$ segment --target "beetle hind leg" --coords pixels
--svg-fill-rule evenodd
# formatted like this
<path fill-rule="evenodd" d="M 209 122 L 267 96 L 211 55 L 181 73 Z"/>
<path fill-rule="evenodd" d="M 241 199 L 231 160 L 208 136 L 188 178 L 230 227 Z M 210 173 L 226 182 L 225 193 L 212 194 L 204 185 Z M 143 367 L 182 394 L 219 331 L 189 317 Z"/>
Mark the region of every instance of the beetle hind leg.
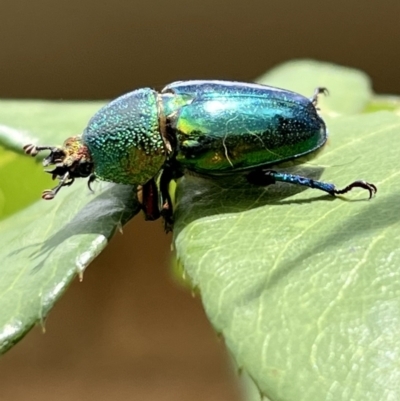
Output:
<path fill-rule="evenodd" d="M 313 96 L 310 99 L 310 100 L 314 106 L 315 107 L 316 107 L 318 103 L 318 99 L 319 95 L 323 94 L 323 95 L 327 96 L 329 95 L 329 91 L 328 90 L 326 87 L 319 87 L 315 88 Z"/>
<path fill-rule="evenodd" d="M 367 190 L 369 193 L 369 198 L 371 198 L 377 193 L 377 188 L 375 185 L 362 180 L 358 180 L 351 183 L 342 189 L 337 189 L 335 185 L 331 183 L 324 182 L 301 176 L 269 170 L 260 170 L 250 173 L 247 177 L 249 182 L 255 185 L 264 186 L 274 184 L 277 182 L 283 182 L 303 186 L 320 190 L 325 192 L 333 196 L 345 194 L 355 188 L 361 188 Z"/>

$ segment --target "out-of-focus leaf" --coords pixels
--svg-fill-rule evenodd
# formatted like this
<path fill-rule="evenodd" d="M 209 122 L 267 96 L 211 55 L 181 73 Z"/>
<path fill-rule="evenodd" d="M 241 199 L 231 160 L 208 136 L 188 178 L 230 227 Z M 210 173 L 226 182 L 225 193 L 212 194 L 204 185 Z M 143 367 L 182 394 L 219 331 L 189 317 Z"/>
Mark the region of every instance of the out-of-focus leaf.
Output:
<path fill-rule="evenodd" d="M 0 249 L 1 270 L 0 289 L 0 353 L 5 352 L 27 332 L 34 324 L 42 323 L 55 302 L 62 294 L 77 274 L 82 274 L 87 265 L 99 254 L 115 231 L 131 218 L 139 210 L 135 198 L 133 187 L 107 184 L 98 185 L 95 195 L 90 194 L 83 181 L 58 195 L 57 200 L 52 202 L 40 201 L 7 219 L 0 222 L 0 237 L 2 245 Z"/>

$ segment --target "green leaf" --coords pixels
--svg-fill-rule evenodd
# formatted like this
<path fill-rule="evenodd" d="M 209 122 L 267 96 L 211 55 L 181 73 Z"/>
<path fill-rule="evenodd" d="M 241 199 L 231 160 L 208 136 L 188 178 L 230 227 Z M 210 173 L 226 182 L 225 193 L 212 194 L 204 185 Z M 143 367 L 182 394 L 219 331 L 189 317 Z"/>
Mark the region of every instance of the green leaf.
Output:
<path fill-rule="evenodd" d="M 43 167 L 33 159 L 16 153 L 0 146 L 0 218 L 4 218 L 9 215 L 25 207 L 40 198 L 41 189 L 53 186 L 55 185 L 48 174 L 43 174 Z"/>
<path fill-rule="evenodd" d="M 366 106 L 372 95 L 371 83 L 369 77 L 361 71 L 349 68 L 311 60 L 295 60 L 279 65 L 262 76 L 258 78 L 258 82 L 268 85 L 289 89 L 302 94 L 307 97 L 311 97 L 316 87 L 326 87 L 329 91 L 329 97 L 320 96 L 318 104 L 325 114 L 353 114 L 362 111 Z"/>
<path fill-rule="evenodd" d="M 85 183 L 82 182 L 59 194 L 56 201 L 50 202 L 40 201 L 0 223 L 0 235 L 2 246 L 0 250 L 0 259 L 2 263 L 0 286 L 0 328 L 0 353 L 5 352 L 16 342 L 35 324 L 43 322 L 49 311 L 78 273 L 82 275 L 85 268 L 104 248 L 116 229 L 128 221 L 139 210 L 135 200 L 135 192 L 132 187 L 119 185 L 103 184 L 97 186 L 95 195 L 89 194 Z"/>
<path fill-rule="evenodd" d="M 283 184 L 262 188 L 251 187 L 240 177 L 230 180 L 207 180 L 187 175 L 178 186 L 175 235 L 177 253 L 188 277 L 201 294 L 206 312 L 213 326 L 223 337 L 239 368 L 252 378 L 262 393 L 271 400 L 300 401 L 318 400 L 357 401 L 400 398 L 398 379 L 400 373 L 398 335 L 400 328 L 400 179 L 400 114 L 383 112 L 326 118 L 330 139 L 324 151 L 308 165 L 291 168 L 300 174 L 332 182 L 342 187 L 357 179 L 364 179 L 378 186 L 377 196 L 369 201 L 367 191 L 355 190 L 340 198 L 333 198 L 315 190 L 308 190 Z M 363 110 L 370 99 L 364 99 L 356 109 Z M 326 71 L 325 85 L 331 87 L 329 71 Z M 333 83 L 338 81 L 337 68 L 333 67 Z"/>
<path fill-rule="evenodd" d="M 364 112 L 373 112 L 385 110 L 395 112 L 396 114 L 400 114 L 400 97 L 396 96 L 384 95 L 375 95 L 370 101 L 365 108 Z"/>

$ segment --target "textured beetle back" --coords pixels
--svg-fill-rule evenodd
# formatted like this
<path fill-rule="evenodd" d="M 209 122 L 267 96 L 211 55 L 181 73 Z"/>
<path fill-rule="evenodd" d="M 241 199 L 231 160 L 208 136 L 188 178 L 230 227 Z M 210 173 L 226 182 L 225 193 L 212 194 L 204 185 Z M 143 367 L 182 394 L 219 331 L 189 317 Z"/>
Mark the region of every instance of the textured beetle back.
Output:
<path fill-rule="evenodd" d="M 83 140 L 89 149 L 94 163 L 95 175 L 100 179 L 117 183 L 138 185 L 143 184 L 156 175 L 165 160 L 165 153 L 164 144 L 160 132 L 157 105 L 157 93 L 150 88 L 144 88 L 123 95 L 102 108 L 93 116 L 83 134 Z"/>
<path fill-rule="evenodd" d="M 327 137 L 326 127 L 311 100 L 297 93 L 274 87 L 237 82 L 213 81 L 183 81 L 168 85 L 162 92 L 174 94 L 176 98 L 190 99 L 169 117 L 170 125 L 175 131 L 179 150 L 176 160 L 187 169 L 208 175 L 229 174 L 270 166 L 313 154 L 325 144 Z"/>

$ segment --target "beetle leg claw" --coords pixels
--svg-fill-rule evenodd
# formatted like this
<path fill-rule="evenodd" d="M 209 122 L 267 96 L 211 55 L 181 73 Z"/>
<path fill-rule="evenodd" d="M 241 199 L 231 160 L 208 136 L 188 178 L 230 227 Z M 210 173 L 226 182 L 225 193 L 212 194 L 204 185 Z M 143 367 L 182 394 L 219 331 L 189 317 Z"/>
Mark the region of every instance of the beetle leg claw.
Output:
<path fill-rule="evenodd" d="M 353 182 L 344 188 L 339 190 L 335 189 L 332 194 L 337 195 L 344 194 L 350 191 L 354 188 L 361 188 L 365 189 L 369 191 L 369 199 L 371 199 L 377 192 L 377 187 L 373 184 L 367 182 L 363 180 L 358 180 Z"/>

